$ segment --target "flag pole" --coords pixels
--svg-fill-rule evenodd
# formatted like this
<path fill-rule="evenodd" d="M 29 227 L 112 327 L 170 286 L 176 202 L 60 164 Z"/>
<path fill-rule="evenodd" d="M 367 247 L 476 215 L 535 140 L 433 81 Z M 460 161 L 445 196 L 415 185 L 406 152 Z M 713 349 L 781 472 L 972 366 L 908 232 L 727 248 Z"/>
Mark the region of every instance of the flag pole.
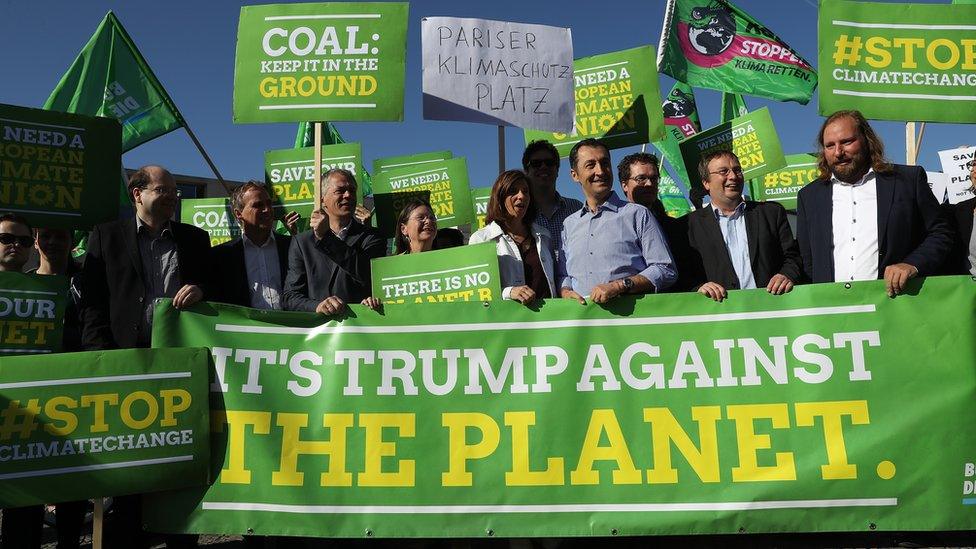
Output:
<path fill-rule="evenodd" d="M 314 171 L 314 210 L 318 210 L 322 208 L 321 185 L 322 147 L 322 126 L 321 122 L 313 122 L 314 144 Z"/>
<path fill-rule="evenodd" d="M 915 143 L 915 147 L 916 159 L 919 153 L 924 133 L 926 126 L 926 122 L 922 121 L 919 126 L 919 132 Z"/>
<path fill-rule="evenodd" d="M 214 174 L 217 180 L 224 189 L 228 196 L 230 196 L 232 191 L 230 187 L 222 177 L 215 165 L 187 123 L 184 118 L 183 122 L 183 126 L 189 136 L 194 144 L 198 149 Z"/>
<path fill-rule="evenodd" d="M 93 499 L 94 507 L 92 526 L 92 549 L 102 549 L 103 543 L 104 508 L 104 499 L 101 497 L 97 497 Z"/>
<path fill-rule="evenodd" d="M 916 165 L 917 155 L 915 128 L 915 121 L 906 122 L 906 165 Z"/>
<path fill-rule="evenodd" d="M 505 171 L 505 135 L 504 126 L 500 125 L 497 128 L 498 152 L 498 160 L 499 174 Z"/>

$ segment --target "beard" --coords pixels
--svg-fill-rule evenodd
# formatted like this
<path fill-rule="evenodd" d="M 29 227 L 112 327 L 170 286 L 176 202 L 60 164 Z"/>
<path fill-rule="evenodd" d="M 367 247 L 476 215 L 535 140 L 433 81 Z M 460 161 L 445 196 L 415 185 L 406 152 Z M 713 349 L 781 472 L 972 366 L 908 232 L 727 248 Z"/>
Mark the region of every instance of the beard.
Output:
<path fill-rule="evenodd" d="M 848 183 L 852 182 L 862 176 L 867 172 L 868 163 L 863 151 L 851 156 L 847 157 L 848 162 L 841 164 L 836 161 L 830 165 L 830 169 L 837 178 Z"/>

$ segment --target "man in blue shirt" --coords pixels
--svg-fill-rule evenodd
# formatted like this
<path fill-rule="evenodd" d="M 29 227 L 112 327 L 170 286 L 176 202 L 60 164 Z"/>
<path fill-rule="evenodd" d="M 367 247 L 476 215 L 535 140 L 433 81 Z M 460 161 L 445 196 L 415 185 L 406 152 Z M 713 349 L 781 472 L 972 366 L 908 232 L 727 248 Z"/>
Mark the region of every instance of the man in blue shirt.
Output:
<path fill-rule="evenodd" d="M 673 284 L 678 277 L 668 245 L 659 225 L 647 208 L 620 199 L 613 191 L 613 170 L 609 149 L 597 139 L 584 139 L 575 145 L 570 153 L 571 177 L 580 184 L 586 201 L 582 208 L 565 218 L 562 232 L 561 247 L 556 270 L 561 297 L 575 299 L 584 305 L 587 294 L 595 303 L 605 303 L 622 294 L 642 294 L 664 290 Z"/>

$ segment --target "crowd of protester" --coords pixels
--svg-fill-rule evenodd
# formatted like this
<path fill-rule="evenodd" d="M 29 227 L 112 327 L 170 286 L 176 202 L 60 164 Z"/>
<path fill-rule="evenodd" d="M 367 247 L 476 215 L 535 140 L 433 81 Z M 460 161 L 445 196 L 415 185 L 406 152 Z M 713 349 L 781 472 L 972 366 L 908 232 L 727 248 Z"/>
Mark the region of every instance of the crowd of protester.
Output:
<path fill-rule="evenodd" d="M 710 199 L 682 218 L 669 218 L 656 194 L 661 172 L 657 157 L 646 153 L 629 154 L 615 167 L 623 195 L 616 192 L 610 150 L 597 139 L 579 141 L 569 154 L 570 177 L 580 185 L 585 202 L 562 196 L 555 190 L 560 158 L 555 147 L 546 141 L 531 142 L 524 151 L 521 170 L 504 171 L 493 184 L 484 227 L 473 234 L 469 243 L 496 243 L 503 298 L 529 304 L 541 299 L 560 298 L 606 303 L 622 295 L 692 290 L 719 302 L 729 297 L 728 290 L 762 288 L 776 295 L 790 292 L 796 284 L 882 279 L 890 297 L 903 292 L 910 278 L 942 274 L 976 274 L 976 232 L 972 231 L 976 198 L 952 206 L 940 204 L 929 188 L 923 168 L 891 164 L 885 157 L 882 141 L 858 111 L 841 111 L 827 118 L 817 135 L 820 177 L 799 191 L 795 239 L 785 209 L 777 203 L 745 200 L 743 169 L 736 155 L 725 150 L 706 154 L 698 165 L 699 191 Z M 207 300 L 258 308 L 341 314 L 350 302 L 380 309 L 382 302 L 371 294 L 370 261 L 386 254 L 386 240 L 366 223 L 356 200 L 357 181 L 351 172 L 335 168 L 322 175 L 322 207 L 310 216 L 310 230 L 290 237 L 274 232 L 273 200 L 264 186 L 253 181 L 234 190 L 230 203 L 242 236 L 211 249 L 205 231 L 173 220 L 179 198 L 174 177 L 160 165 L 137 169 L 127 184 L 136 215 L 97 226 L 90 236 L 83 269 L 72 262 L 69 231 L 33 227 L 15 214 L 0 214 L 0 271 L 23 271 L 32 245 L 41 256 L 37 274 L 70 276 L 72 292 L 64 333 L 65 351 L 149 347 L 154 300 L 166 297 L 179 309 Z M 415 254 L 464 244 L 459 230 L 439 227 L 432 206 L 416 198 L 405 205 L 396 225 L 395 254 Z M 138 495 L 115 498 L 114 519 L 106 528 L 106 547 L 144 547 Z M 2 539 L 5 547 L 39 547 L 41 509 L 33 507 L 4 510 Z M 83 504 L 59 504 L 58 523 L 64 526 L 60 547 L 76 547 Z M 170 547 L 196 545 L 191 536 L 170 536 Z M 972 165 L 969 178 L 976 187 L 976 164 Z"/>

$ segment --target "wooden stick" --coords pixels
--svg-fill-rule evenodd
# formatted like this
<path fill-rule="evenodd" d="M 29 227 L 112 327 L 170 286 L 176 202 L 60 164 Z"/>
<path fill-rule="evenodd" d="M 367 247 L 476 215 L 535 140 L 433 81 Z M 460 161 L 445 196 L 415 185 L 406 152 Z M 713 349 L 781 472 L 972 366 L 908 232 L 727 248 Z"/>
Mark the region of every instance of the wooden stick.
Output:
<path fill-rule="evenodd" d="M 499 125 L 497 130 L 498 132 L 498 159 L 499 173 L 505 172 L 505 130 L 504 126 Z"/>
<path fill-rule="evenodd" d="M 322 206 L 321 186 L 322 148 L 322 126 L 321 122 L 314 122 L 314 177 L 315 182 L 314 189 L 314 210 L 319 210 Z"/>
<path fill-rule="evenodd" d="M 220 184 L 224 189 L 229 197 L 233 191 L 222 177 L 215 165 L 187 123 L 184 120 L 184 128 L 194 144 L 198 149 L 209 166 Z"/>
<path fill-rule="evenodd" d="M 916 165 L 917 153 L 915 146 L 916 142 L 915 127 L 915 122 L 906 122 L 906 165 Z"/>
<path fill-rule="evenodd" d="M 94 506 L 94 510 L 92 526 L 92 549 L 102 549 L 103 543 L 104 506 L 104 498 L 98 497 L 93 500 Z"/>
<path fill-rule="evenodd" d="M 915 145 L 915 149 L 916 159 L 920 152 L 920 148 L 926 126 L 926 122 L 921 122 L 919 126 L 919 131 Z"/>

